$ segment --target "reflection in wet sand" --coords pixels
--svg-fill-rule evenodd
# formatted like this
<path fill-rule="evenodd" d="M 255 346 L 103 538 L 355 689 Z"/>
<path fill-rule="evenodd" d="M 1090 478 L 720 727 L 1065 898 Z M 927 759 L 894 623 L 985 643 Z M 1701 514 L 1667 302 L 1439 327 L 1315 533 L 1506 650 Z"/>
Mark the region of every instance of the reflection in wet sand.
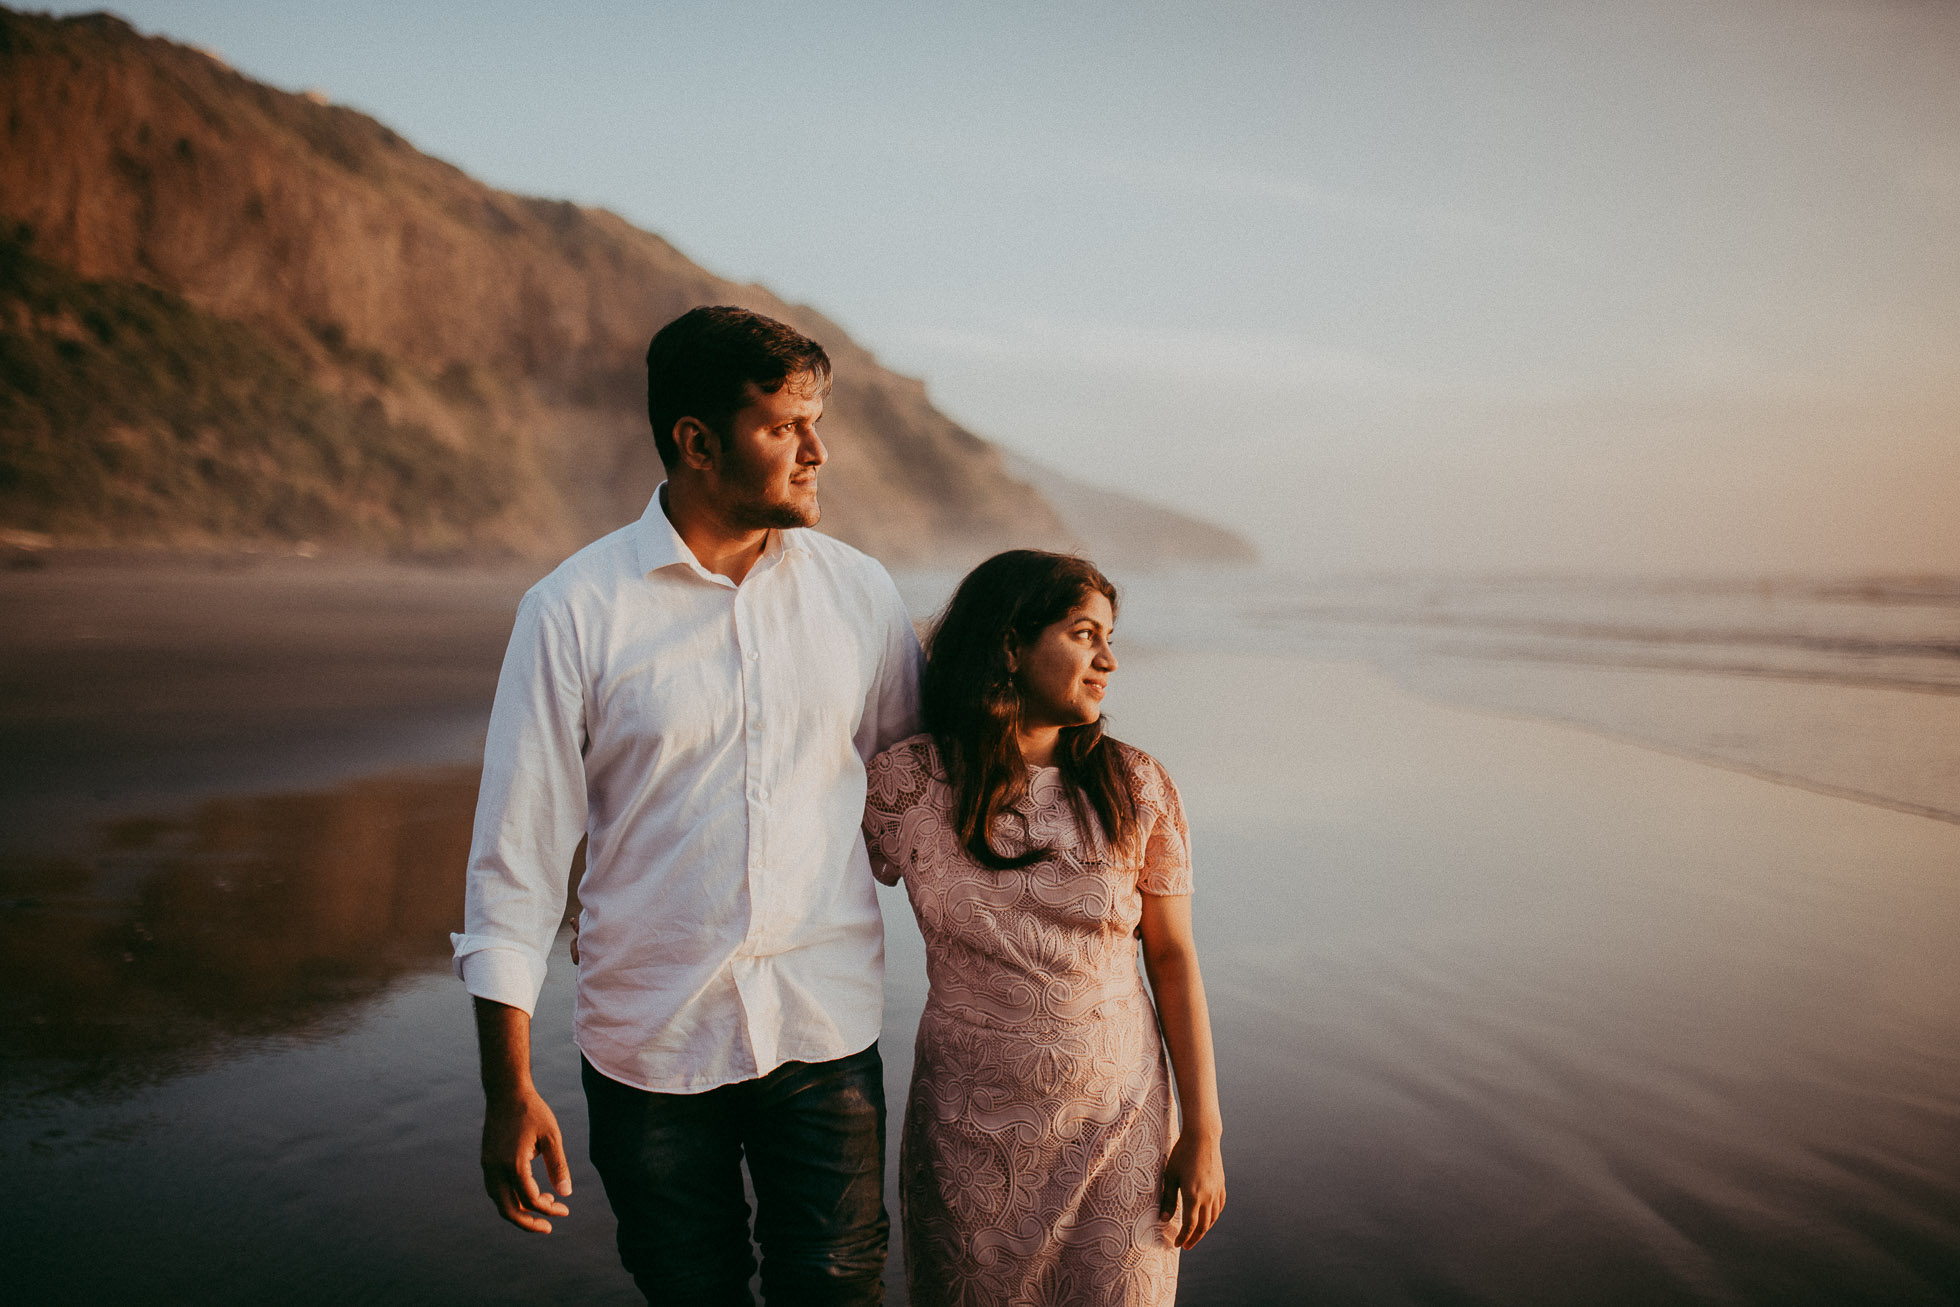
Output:
<path fill-rule="evenodd" d="M 211 800 L 182 815 L 120 819 L 104 829 L 90 855 L 59 858 L 0 857 L 0 1056 L 14 1065 L 16 1089 L 121 1089 L 201 1065 L 239 1040 L 332 1034 L 366 1001 L 404 973 L 442 967 L 449 953 L 447 932 L 458 927 L 478 772 L 473 766 L 384 775 L 322 792 Z"/>

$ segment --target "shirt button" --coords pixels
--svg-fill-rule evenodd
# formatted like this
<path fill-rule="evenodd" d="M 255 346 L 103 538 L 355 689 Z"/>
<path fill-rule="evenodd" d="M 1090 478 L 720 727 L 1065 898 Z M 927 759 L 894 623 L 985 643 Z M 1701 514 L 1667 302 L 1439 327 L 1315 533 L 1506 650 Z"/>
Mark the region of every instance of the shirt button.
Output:
<path fill-rule="evenodd" d="M 757 650 L 749 650 L 746 655 L 750 661 L 754 661 L 758 659 L 759 655 Z"/>

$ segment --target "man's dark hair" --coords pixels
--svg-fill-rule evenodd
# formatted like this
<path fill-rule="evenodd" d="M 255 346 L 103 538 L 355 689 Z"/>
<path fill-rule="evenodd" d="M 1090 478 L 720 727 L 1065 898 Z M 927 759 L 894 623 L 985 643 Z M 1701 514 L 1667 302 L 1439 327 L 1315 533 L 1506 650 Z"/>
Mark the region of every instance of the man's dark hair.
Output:
<path fill-rule="evenodd" d="M 775 393 L 792 378 L 810 376 L 821 391 L 828 391 L 832 365 L 822 346 L 782 322 L 732 305 L 693 308 L 667 324 L 654 336 L 647 351 L 648 413 L 662 465 L 672 468 L 679 459 L 672 431 L 682 417 L 694 417 L 722 439 L 734 414 L 749 402 L 748 384 L 767 394 Z"/>

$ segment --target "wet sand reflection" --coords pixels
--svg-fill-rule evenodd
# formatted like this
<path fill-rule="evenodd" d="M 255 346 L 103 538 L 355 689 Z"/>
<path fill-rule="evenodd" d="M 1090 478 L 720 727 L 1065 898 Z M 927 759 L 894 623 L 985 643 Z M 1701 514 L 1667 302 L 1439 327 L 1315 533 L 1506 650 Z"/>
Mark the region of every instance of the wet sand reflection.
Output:
<path fill-rule="evenodd" d="M 209 800 L 180 815 L 119 819 L 105 828 L 88 854 L 68 857 L 0 856 L 0 1056 L 25 1075 L 24 1089 L 117 1091 L 203 1065 L 240 1041 L 333 1034 L 367 1001 L 404 973 L 442 968 L 449 956 L 448 931 L 458 928 L 478 768 L 454 767 L 385 775 L 318 792 Z"/>

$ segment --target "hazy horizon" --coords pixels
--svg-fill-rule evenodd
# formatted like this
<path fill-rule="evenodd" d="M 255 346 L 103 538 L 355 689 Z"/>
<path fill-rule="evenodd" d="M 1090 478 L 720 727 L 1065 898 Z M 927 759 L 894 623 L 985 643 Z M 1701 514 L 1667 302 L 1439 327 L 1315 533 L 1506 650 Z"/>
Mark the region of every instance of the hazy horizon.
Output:
<path fill-rule="evenodd" d="M 937 13 L 866 2 L 842 7 L 492 3 L 471 10 L 362 1 L 325 11 L 145 0 L 113 6 L 141 29 L 209 48 L 249 75 L 355 106 L 494 186 L 604 206 L 663 236 L 710 270 L 818 307 L 978 434 L 1089 481 L 1175 505 L 1246 533 L 1275 565 L 1317 571 L 1404 568 L 1730 573 L 1960 570 L 1960 5 L 1651 0 L 1607 8 L 1545 4 L 989 7 Z"/>

